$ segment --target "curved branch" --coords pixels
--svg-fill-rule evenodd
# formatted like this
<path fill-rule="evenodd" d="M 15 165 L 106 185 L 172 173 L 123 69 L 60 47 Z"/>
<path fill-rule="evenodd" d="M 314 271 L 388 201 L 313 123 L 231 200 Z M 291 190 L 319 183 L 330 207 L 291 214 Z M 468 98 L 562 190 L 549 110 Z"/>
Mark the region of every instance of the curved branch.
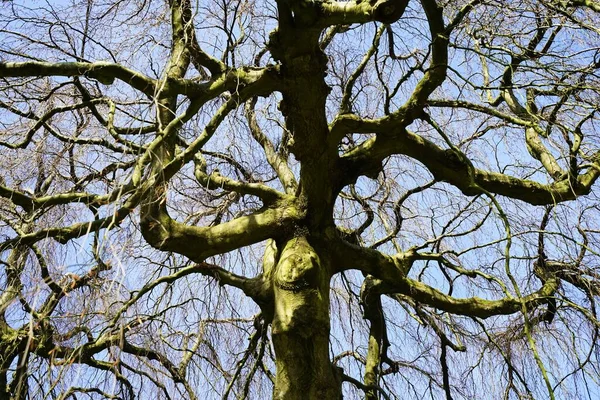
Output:
<path fill-rule="evenodd" d="M 332 254 L 337 257 L 344 269 L 358 269 L 383 281 L 384 285 L 381 289 L 382 294 L 401 294 L 406 295 L 418 302 L 454 314 L 485 318 L 497 315 L 507 315 L 520 312 L 524 304 L 529 310 L 547 302 L 549 297 L 553 296 L 559 285 L 559 279 L 552 277 L 546 280 L 540 289 L 520 298 L 512 297 L 507 297 L 497 300 L 489 300 L 476 297 L 464 298 L 456 298 L 445 294 L 438 290 L 423 283 L 407 277 L 406 275 L 412 264 L 417 258 L 417 254 L 410 250 L 392 257 L 383 254 L 375 250 L 362 248 L 340 240 L 334 245 L 330 246 Z"/>
<path fill-rule="evenodd" d="M 384 159 L 395 154 L 404 154 L 423 163 L 437 180 L 450 183 L 469 196 L 483 194 L 481 188 L 492 193 L 524 201 L 530 204 L 539 205 L 553 204 L 574 199 L 582 195 L 589 194 L 593 185 L 600 175 L 600 155 L 595 155 L 593 167 L 573 180 L 566 179 L 550 184 L 544 184 L 529 180 L 474 168 L 464 156 L 452 150 L 444 150 L 432 142 L 414 133 L 396 128 L 386 118 L 379 120 L 355 120 L 355 127 L 362 132 L 386 132 L 368 140 L 341 157 L 342 168 L 347 172 L 340 183 L 342 186 L 353 182 L 361 175 L 371 174 L 373 170 L 379 168 Z"/>
<path fill-rule="evenodd" d="M 271 238 L 280 236 L 293 227 L 294 223 L 300 221 L 303 216 L 300 208 L 289 201 L 250 215 L 239 217 L 212 227 L 202 227 L 190 226 L 176 221 L 171 218 L 162 204 L 151 203 L 143 206 L 142 211 L 141 229 L 144 237 L 153 247 L 165 251 L 172 251 L 185 256 L 197 262 L 202 262 L 208 257 L 218 254 L 227 252 Z"/>
<path fill-rule="evenodd" d="M 257 120 L 254 108 L 258 99 L 255 97 L 245 104 L 245 114 L 249 127 L 251 133 L 253 137 L 263 148 L 267 161 L 271 166 L 277 175 L 280 181 L 284 187 L 287 194 L 294 194 L 297 188 L 297 183 L 292 171 L 287 164 L 286 159 L 277 153 L 272 143 L 264 133 L 260 127 Z"/>

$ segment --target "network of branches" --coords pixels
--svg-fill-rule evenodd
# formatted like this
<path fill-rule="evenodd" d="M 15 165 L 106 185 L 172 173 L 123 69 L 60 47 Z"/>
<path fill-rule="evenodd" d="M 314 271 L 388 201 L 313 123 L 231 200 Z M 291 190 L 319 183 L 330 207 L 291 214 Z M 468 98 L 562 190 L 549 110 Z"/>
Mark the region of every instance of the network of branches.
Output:
<path fill-rule="evenodd" d="M 600 328 L 596 302 L 600 294 L 600 205 L 595 182 L 600 175 L 600 4 L 593 0 L 56 0 L 17 0 L 0 2 L 0 399 L 108 399 L 297 398 L 280 388 L 301 386 L 287 363 L 318 365 L 317 350 L 286 354 L 293 337 L 326 338 L 325 355 L 345 397 L 375 399 L 463 399 L 600 398 Z"/>

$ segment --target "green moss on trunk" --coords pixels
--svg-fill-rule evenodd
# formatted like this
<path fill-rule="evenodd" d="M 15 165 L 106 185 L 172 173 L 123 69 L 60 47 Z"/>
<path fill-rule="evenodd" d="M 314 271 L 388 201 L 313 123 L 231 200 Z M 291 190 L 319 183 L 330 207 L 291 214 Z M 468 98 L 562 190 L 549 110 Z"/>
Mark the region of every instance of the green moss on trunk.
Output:
<path fill-rule="evenodd" d="M 285 244 L 274 275 L 274 295 L 275 303 L 272 333 L 276 356 L 277 373 L 273 397 L 280 400 L 307 399 L 339 399 L 341 391 L 341 380 L 329 358 L 329 283 L 331 275 L 313 248 L 305 238 L 294 238 Z"/>

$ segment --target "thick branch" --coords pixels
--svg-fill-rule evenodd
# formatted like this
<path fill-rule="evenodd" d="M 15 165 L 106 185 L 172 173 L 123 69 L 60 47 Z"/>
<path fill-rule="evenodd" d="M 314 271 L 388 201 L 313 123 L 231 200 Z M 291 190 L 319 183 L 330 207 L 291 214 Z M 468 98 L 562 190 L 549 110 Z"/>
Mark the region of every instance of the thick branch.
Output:
<path fill-rule="evenodd" d="M 407 277 L 406 273 L 416 258 L 416 254 L 410 251 L 391 257 L 374 250 L 362 248 L 340 240 L 334 245 L 330 246 L 333 255 L 339 259 L 343 269 L 358 269 L 383 281 L 385 285 L 381 292 L 387 294 L 403 294 L 420 303 L 454 314 L 485 318 L 497 315 L 507 315 L 521 312 L 524 304 L 529 309 L 546 303 L 558 288 L 559 280 L 555 278 L 548 278 L 540 289 L 520 299 L 516 297 L 507 297 L 497 300 L 489 300 L 476 297 L 464 298 L 456 298 L 445 294 L 438 290 L 423 283 Z"/>
<path fill-rule="evenodd" d="M 0 62 L 0 77 L 63 76 L 80 76 L 84 75 L 90 78 L 95 79 L 105 84 L 112 84 L 114 79 L 118 79 L 128 84 L 132 87 L 140 91 L 148 96 L 152 96 L 155 89 L 156 81 L 138 72 L 117 64 L 105 62 L 66 62 L 62 63 L 36 62 L 31 61 L 29 62 Z"/>
<path fill-rule="evenodd" d="M 359 176 L 373 173 L 373 169 L 379 168 L 384 159 L 395 154 L 407 155 L 423 163 L 437 180 L 448 182 L 469 196 L 482 194 L 481 189 L 497 194 L 524 201 L 534 205 L 553 204 L 573 199 L 589 193 L 593 184 L 600 175 L 600 168 L 592 168 L 577 177 L 576 181 L 572 182 L 567 179 L 550 184 L 543 184 L 533 181 L 509 176 L 505 174 L 481 170 L 472 167 L 462 154 L 458 154 L 452 150 L 444 150 L 432 142 L 412 132 L 394 129 L 392 124 L 382 122 L 386 119 L 375 121 L 356 121 L 356 131 L 385 132 L 389 126 L 390 132 L 368 140 L 342 157 L 341 162 L 346 173 L 341 185 L 352 183 Z"/>
<path fill-rule="evenodd" d="M 154 247 L 164 251 L 173 251 L 183 255 L 197 262 L 202 262 L 208 257 L 230 251 L 283 234 L 303 217 L 299 207 L 290 202 L 273 208 L 269 208 L 257 213 L 240 217 L 212 227 L 203 227 L 189 226 L 172 219 L 161 205 L 151 204 L 143 207 L 141 225 L 142 233 L 147 241 Z"/>
<path fill-rule="evenodd" d="M 395 22 L 401 18 L 409 1 L 407 0 L 381 0 L 377 1 L 350 1 L 346 2 L 336 1 L 325 1 L 319 2 L 322 15 L 319 21 L 321 26 L 340 25 L 347 25 L 357 23 L 365 23 L 375 21 L 386 23 L 391 23 Z"/>
<path fill-rule="evenodd" d="M 597 1 L 589 0 L 570 0 L 566 2 L 569 5 L 575 6 L 586 7 L 596 12 L 600 13 L 600 5 Z"/>

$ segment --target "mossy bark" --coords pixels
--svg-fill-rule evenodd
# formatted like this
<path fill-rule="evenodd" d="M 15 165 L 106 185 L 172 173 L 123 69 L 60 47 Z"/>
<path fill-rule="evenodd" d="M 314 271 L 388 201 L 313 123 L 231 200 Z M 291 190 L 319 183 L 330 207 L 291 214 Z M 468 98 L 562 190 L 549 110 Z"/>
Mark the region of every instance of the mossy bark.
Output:
<path fill-rule="evenodd" d="M 287 242 L 284 246 L 273 277 L 274 283 L 274 316 L 272 324 L 272 334 L 276 357 L 277 372 L 273 398 L 278 400 L 307 399 L 339 399 L 341 395 L 341 380 L 339 374 L 329 359 L 329 333 L 330 329 L 329 306 L 329 283 L 331 275 L 328 270 L 306 238 L 298 237 Z"/>

